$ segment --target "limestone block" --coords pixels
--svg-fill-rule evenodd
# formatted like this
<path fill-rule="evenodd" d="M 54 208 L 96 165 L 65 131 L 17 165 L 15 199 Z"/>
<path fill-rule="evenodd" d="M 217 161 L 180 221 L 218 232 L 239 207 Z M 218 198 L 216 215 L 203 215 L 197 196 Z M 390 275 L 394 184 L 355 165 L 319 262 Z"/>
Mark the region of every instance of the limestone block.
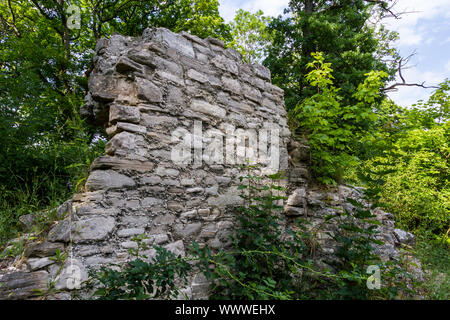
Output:
<path fill-rule="evenodd" d="M 230 59 L 222 55 L 218 55 L 211 60 L 212 64 L 216 66 L 218 68 L 222 70 L 227 71 L 236 76 L 239 72 L 238 64 Z"/>
<path fill-rule="evenodd" d="M 242 87 L 243 89 L 243 93 L 245 97 L 251 100 L 256 102 L 260 102 L 262 98 L 261 92 L 257 89 L 251 86 L 245 84 L 244 83 Z"/>
<path fill-rule="evenodd" d="M 60 253 L 64 251 L 64 244 L 60 243 L 42 242 L 41 243 L 33 244 L 30 245 L 26 247 L 25 254 L 26 256 L 31 258 L 40 257 L 40 258 L 54 256 L 59 249 Z"/>
<path fill-rule="evenodd" d="M 35 271 L 44 268 L 56 262 L 47 257 L 44 258 L 31 258 L 27 259 L 27 264 L 29 268 L 31 271 Z"/>
<path fill-rule="evenodd" d="M 178 77 L 182 77 L 183 75 L 183 70 L 182 66 L 174 62 L 165 59 L 158 56 L 153 56 L 153 62 L 152 62 L 155 66 L 157 68 L 165 71 L 174 75 Z"/>
<path fill-rule="evenodd" d="M 180 53 L 194 58 L 195 54 L 191 42 L 182 36 L 174 33 L 169 30 L 164 28 L 153 29 L 147 28 L 149 29 L 144 30 L 143 38 L 148 38 L 156 42 L 162 43 L 168 47 L 176 50 Z"/>
<path fill-rule="evenodd" d="M 306 203 L 306 192 L 305 188 L 298 188 L 289 196 L 287 201 L 287 205 L 292 206 L 303 207 Z"/>
<path fill-rule="evenodd" d="M 91 171 L 98 170 L 104 170 L 111 169 L 116 170 L 123 169 L 134 170 L 144 172 L 152 171 L 154 167 L 154 164 L 150 162 L 144 162 L 133 160 L 129 160 L 121 159 L 113 157 L 106 156 L 102 156 L 94 160 L 91 166 Z"/>
<path fill-rule="evenodd" d="M 35 214 L 32 213 L 30 214 L 23 215 L 19 217 L 19 222 L 21 223 L 23 230 L 27 231 L 31 231 L 33 227 L 35 219 Z"/>
<path fill-rule="evenodd" d="M 66 259 L 66 261 L 62 270 L 55 280 L 55 289 L 60 290 L 65 290 L 69 289 L 70 290 L 81 287 L 82 282 L 88 280 L 88 274 L 85 268 L 82 263 L 78 259 Z"/>
<path fill-rule="evenodd" d="M 241 93 L 241 86 L 239 82 L 240 81 L 235 80 L 235 79 L 224 76 L 221 77 L 223 78 L 221 78 L 224 89 L 228 91 L 237 95 L 240 95 Z"/>
<path fill-rule="evenodd" d="M 222 40 L 208 36 L 205 40 L 206 41 L 213 45 L 223 48 L 225 47 L 224 42 Z"/>
<path fill-rule="evenodd" d="M 195 180 L 191 178 L 182 178 L 180 182 L 182 186 L 191 186 L 195 184 Z"/>
<path fill-rule="evenodd" d="M 160 184 L 162 181 L 161 177 L 151 175 L 153 176 L 145 176 L 141 179 L 142 183 L 147 184 L 153 185 L 158 184 Z"/>
<path fill-rule="evenodd" d="M 160 245 L 165 243 L 169 241 L 169 238 L 167 234 L 156 234 L 158 235 L 153 235 L 149 237 L 153 244 Z"/>
<path fill-rule="evenodd" d="M 161 184 L 163 185 L 170 186 L 180 186 L 180 182 L 178 180 L 170 179 L 164 179 Z"/>
<path fill-rule="evenodd" d="M 121 222 L 122 225 L 125 225 L 131 227 L 142 227 L 146 226 L 149 222 L 149 217 L 145 216 L 137 216 L 131 215 L 133 216 L 126 216 L 122 217 Z"/>
<path fill-rule="evenodd" d="M 141 203 L 143 207 L 149 207 L 160 206 L 164 204 L 164 201 L 160 199 L 153 197 L 146 197 L 141 200 Z"/>
<path fill-rule="evenodd" d="M 137 90 L 137 94 L 138 98 L 145 100 L 149 102 L 157 103 L 162 102 L 162 93 L 159 87 L 157 86 L 153 83 L 146 79 L 136 77 Z"/>
<path fill-rule="evenodd" d="M 142 64 L 148 66 L 152 68 L 156 68 L 153 57 L 154 57 L 154 53 L 148 50 L 147 46 L 143 45 L 130 50 L 127 54 L 128 57 L 132 60 L 140 64 Z"/>
<path fill-rule="evenodd" d="M 286 206 L 284 211 L 286 216 L 301 216 L 305 215 L 306 210 L 305 208 L 289 206 Z"/>
<path fill-rule="evenodd" d="M 38 295 L 39 291 L 46 292 L 48 287 L 49 277 L 48 272 L 44 271 L 38 271 L 34 272 L 15 272 L 7 274 L 0 276 L 0 300 L 7 300 L 26 299 Z"/>
<path fill-rule="evenodd" d="M 171 214 L 165 214 L 163 215 L 158 215 L 153 221 L 155 225 L 168 225 L 172 224 L 175 220 L 175 215 Z"/>
<path fill-rule="evenodd" d="M 109 120 L 112 124 L 118 121 L 122 121 L 135 123 L 139 123 L 140 119 L 140 113 L 138 108 L 130 106 L 119 105 L 117 104 L 113 104 L 110 106 L 109 113 Z"/>
<path fill-rule="evenodd" d="M 117 233 L 118 236 L 121 237 L 129 237 L 134 236 L 141 235 L 145 233 L 145 229 L 141 228 L 129 228 L 127 229 L 120 229 Z"/>
<path fill-rule="evenodd" d="M 142 126 L 130 123 L 124 122 L 117 122 L 116 125 L 109 127 L 106 129 L 106 133 L 110 136 L 112 136 L 116 134 L 124 131 L 134 133 L 142 134 L 146 134 L 148 129 L 144 126 Z"/>
<path fill-rule="evenodd" d="M 152 129 L 156 127 L 172 127 L 177 125 L 178 123 L 178 119 L 174 117 L 169 116 L 153 115 L 144 114 L 143 116 L 142 114 L 142 121 L 145 126 L 150 129 Z"/>
<path fill-rule="evenodd" d="M 195 235 L 199 233 L 202 227 L 202 223 L 191 223 L 184 226 L 180 225 L 176 225 L 174 231 L 176 236 L 180 238 L 184 239 L 190 236 Z"/>
<path fill-rule="evenodd" d="M 399 244 L 415 245 L 414 244 L 415 239 L 413 234 L 403 230 L 399 229 L 394 229 L 393 233 Z"/>
<path fill-rule="evenodd" d="M 69 242 L 70 240 L 71 231 L 72 223 L 68 220 L 67 219 L 57 223 L 49 232 L 47 237 L 48 241 L 53 242 Z"/>
<path fill-rule="evenodd" d="M 206 47 L 208 47 L 208 43 L 204 40 L 197 36 L 189 33 L 185 31 L 181 31 L 183 32 L 178 33 L 187 39 L 200 45 Z"/>
<path fill-rule="evenodd" d="M 237 51 L 231 48 L 228 48 L 224 50 L 226 56 L 233 60 L 240 62 L 242 61 L 242 55 Z"/>
<path fill-rule="evenodd" d="M 192 110 L 196 111 L 216 117 L 220 118 L 224 118 L 226 114 L 226 110 L 218 106 L 210 104 L 202 100 L 193 100 L 190 107 Z"/>
<path fill-rule="evenodd" d="M 110 76 L 106 76 L 101 74 L 93 74 L 89 79 L 88 85 L 89 87 L 90 93 L 93 99 L 97 101 L 104 102 L 110 102 L 114 100 L 117 96 L 117 79 Z"/>
<path fill-rule="evenodd" d="M 230 110 L 236 112 L 242 112 L 251 114 L 254 112 L 254 108 L 251 104 L 242 102 L 240 102 L 230 99 L 228 102 L 229 111 Z M 245 123 L 246 123 L 245 119 L 244 122 Z"/>
<path fill-rule="evenodd" d="M 126 160 L 133 160 L 137 161 L 144 162 L 148 161 L 148 156 L 149 150 L 147 143 L 143 134 L 137 134 L 125 131 L 123 131 L 113 136 L 106 145 L 105 151 L 107 155 L 114 156 L 118 158 L 126 158 Z"/>
<path fill-rule="evenodd" d="M 180 105 L 184 106 L 185 104 L 185 97 L 182 90 L 179 87 L 175 86 L 169 86 L 168 89 L 167 103 L 173 105 Z"/>
<path fill-rule="evenodd" d="M 184 86 L 185 84 L 185 83 L 182 77 L 175 75 L 171 73 L 159 70 L 155 73 L 159 76 L 160 79 L 164 80 L 169 81 L 180 86 Z"/>
<path fill-rule="evenodd" d="M 116 71 L 120 73 L 125 73 L 131 71 L 136 71 L 140 72 L 142 71 L 142 67 L 140 65 L 125 57 L 121 57 L 117 63 L 116 66 Z"/>
<path fill-rule="evenodd" d="M 116 225 L 114 217 L 93 217 L 88 219 L 74 222 L 72 229 L 72 236 L 74 242 L 80 242 L 92 240 L 103 240 L 112 232 Z"/>
<path fill-rule="evenodd" d="M 259 64 L 253 64 L 253 69 L 256 75 L 262 79 L 270 81 L 271 79 L 271 74 L 269 69 Z"/>
<path fill-rule="evenodd" d="M 187 76 L 190 78 L 201 83 L 205 83 L 208 81 L 208 77 L 205 75 L 193 69 L 190 69 L 189 71 L 188 69 Z"/>
<path fill-rule="evenodd" d="M 111 189 L 117 189 L 131 187 L 135 187 L 135 182 L 129 177 L 112 170 L 97 170 L 90 173 L 85 186 L 88 191 L 104 190 Z"/>
<path fill-rule="evenodd" d="M 228 189 L 226 193 L 215 197 L 209 197 L 207 200 L 208 205 L 213 206 L 221 207 L 232 206 L 240 205 L 243 203 L 243 199 L 239 196 L 240 192 L 237 189 L 237 187 L 233 187 L 229 189 Z"/>

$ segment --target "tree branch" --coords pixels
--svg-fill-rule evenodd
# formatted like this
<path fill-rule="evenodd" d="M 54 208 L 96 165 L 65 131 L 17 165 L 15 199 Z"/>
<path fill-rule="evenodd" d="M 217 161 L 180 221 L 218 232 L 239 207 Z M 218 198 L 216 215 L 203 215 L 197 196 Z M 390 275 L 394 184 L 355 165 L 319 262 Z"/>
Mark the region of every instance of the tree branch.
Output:
<path fill-rule="evenodd" d="M 400 58 L 398 61 L 398 67 L 397 71 L 402 82 L 398 82 L 391 85 L 381 90 L 384 92 L 393 92 L 398 91 L 398 87 L 401 86 L 412 86 L 419 87 L 427 89 L 432 88 L 439 88 L 436 86 L 425 86 L 425 81 L 421 83 L 407 83 L 403 75 L 402 70 L 410 68 L 406 66 L 410 59 L 410 58 L 416 54 L 415 50 L 414 52 L 405 58 Z"/>

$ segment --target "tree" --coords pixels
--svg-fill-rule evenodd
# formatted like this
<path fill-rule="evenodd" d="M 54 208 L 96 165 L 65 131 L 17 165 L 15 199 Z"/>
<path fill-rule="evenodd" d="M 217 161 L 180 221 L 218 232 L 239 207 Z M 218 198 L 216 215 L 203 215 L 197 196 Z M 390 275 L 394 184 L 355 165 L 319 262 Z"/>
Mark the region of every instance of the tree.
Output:
<path fill-rule="evenodd" d="M 313 61 L 306 66 L 310 71 L 305 78 L 310 86 L 316 93 L 310 97 L 306 98 L 292 110 L 291 115 L 294 128 L 307 135 L 312 155 L 312 168 L 316 178 L 326 184 L 339 182 L 346 167 L 356 165 L 357 160 L 355 148 L 360 140 L 368 133 L 377 117 L 374 111 L 374 104 L 379 98 L 380 93 L 379 89 L 388 75 L 385 71 L 371 71 L 365 74 L 366 78 L 358 86 L 353 96 L 356 102 L 348 105 L 340 94 L 340 90 L 334 86 L 333 70 L 330 63 L 325 61 L 322 53 L 312 53 Z"/>
<path fill-rule="evenodd" d="M 140 35 L 146 27 L 164 27 L 177 31 L 185 30 L 202 37 L 212 36 L 227 39 L 228 28 L 219 14 L 217 0 L 73 0 L 6 0 L 0 2 L 0 127 L 5 130 L 1 138 L 2 148 L 0 159 L 0 182 L 5 188 L 13 190 L 21 186 L 30 186 L 34 177 L 53 172 L 63 190 L 68 179 L 73 178 L 67 168 L 79 162 L 86 164 L 87 153 L 75 152 L 75 147 L 66 147 L 71 143 L 76 143 L 83 150 L 88 152 L 93 136 L 100 129 L 87 126 L 80 120 L 79 109 L 86 93 L 88 77 L 93 67 L 92 61 L 96 40 L 102 37 L 107 37 L 116 32 L 133 36 Z M 81 20 L 78 28 L 71 28 L 70 22 L 76 12 L 69 5 L 78 6 Z M 49 190 L 42 190 L 43 195 Z"/>
<path fill-rule="evenodd" d="M 315 93 L 308 85 L 306 78 L 307 66 L 312 60 L 311 52 L 322 51 L 325 59 L 333 65 L 334 85 L 340 89 L 340 94 L 345 104 L 349 105 L 356 102 L 353 94 L 368 72 L 372 70 L 387 72 L 391 77 L 396 73 L 376 54 L 380 49 L 380 41 L 377 36 L 376 28 L 368 22 L 371 15 L 371 9 L 377 4 L 371 1 L 357 0 L 345 0 L 327 1 L 311 0 L 290 0 L 289 7 L 284 12 L 289 14 L 285 17 L 280 16 L 270 23 L 269 28 L 274 35 L 273 40 L 264 63 L 271 70 L 274 83 L 284 89 L 287 109 L 291 110 L 304 99 Z"/>
<path fill-rule="evenodd" d="M 234 20 L 230 22 L 232 40 L 229 45 L 242 54 L 244 61 L 251 63 L 261 62 L 265 54 L 265 51 L 270 43 L 272 33 L 268 30 L 267 26 L 272 18 L 265 17 L 263 11 L 260 10 L 253 14 L 250 12 L 239 9 L 236 13 Z"/>
<path fill-rule="evenodd" d="M 92 11 L 98 13 L 94 16 L 102 24 L 96 24 L 99 26 L 106 24 L 111 27 L 112 31 L 118 32 L 124 35 L 140 36 L 145 28 L 153 26 L 164 27 L 176 32 L 187 31 L 200 37 L 205 38 L 209 36 L 225 40 L 229 40 L 229 29 L 220 15 L 218 10 L 219 6 L 218 0 L 168 0 L 164 1 L 154 0 L 139 1 L 135 0 L 123 1 L 111 1 L 114 5 L 105 8 L 104 1 L 96 1 L 97 8 Z"/>
<path fill-rule="evenodd" d="M 369 156 L 360 164 L 360 180 L 379 193 L 381 203 L 391 212 L 396 215 L 396 220 L 402 228 L 412 231 L 428 231 L 442 235 L 448 231 L 450 220 L 448 213 L 450 209 L 450 171 L 448 160 L 450 156 L 449 103 L 450 82 L 446 79 L 434 92 L 427 101 L 420 101 L 409 108 L 402 108 L 397 106 L 392 102 L 385 102 L 380 107 L 383 111 L 382 116 L 378 120 L 377 130 L 365 137 L 363 143 L 370 152 Z"/>
<path fill-rule="evenodd" d="M 220 15 L 218 10 L 219 4 L 219 0 L 180 0 L 179 9 L 176 15 L 177 19 L 173 29 L 175 32 L 188 31 L 202 38 L 205 38 L 209 36 L 228 41 L 230 41 L 229 27 L 225 24 L 224 20 Z"/>

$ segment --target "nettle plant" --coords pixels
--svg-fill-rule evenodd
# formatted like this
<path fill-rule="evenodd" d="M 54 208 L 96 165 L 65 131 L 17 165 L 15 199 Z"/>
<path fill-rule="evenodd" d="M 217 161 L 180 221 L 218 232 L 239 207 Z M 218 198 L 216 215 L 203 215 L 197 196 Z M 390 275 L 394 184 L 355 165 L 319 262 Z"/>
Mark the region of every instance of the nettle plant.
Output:
<path fill-rule="evenodd" d="M 241 196 L 244 200 L 244 205 L 238 208 L 234 217 L 237 228 L 235 234 L 231 236 L 232 243 L 230 249 L 214 255 L 206 248 L 205 250 L 209 265 L 203 264 L 203 273 L 212 281 L 211 292 L 211 299 L 292 299 L 298 296 L 299 289 L 302 285 L 299 277 L 300 269 L 310 267 L 304 263 L 301 255 L 308 250 L 304 243 L 295 241 L 298 235 L 291 230 L 284 230 L 282 225 L 281 212 L 283 208 L 279 201 L 287 198 L 282 195 L 285 189 L 276 182 L 283 177 L 279 174 L 263 177 L 252 174 L 251 170 L 257 168 L 253 166 L 247 166 L 248 174 L 240 179 Z"/>
<path fill-rule="evenodd" d="M 384 264 L 375 253 L 373 244 L 381 244 L 379 240 L 374 240 L 377 224 L 370 212 L 364 209 L 357 202 L 351 202 L 357 209 L 357 214 L 339 216 L 338 230 L 333 236 L 338 248 L 334 262 L 319 263 L 311 247 L 315 236 L 306 219 L 297 218 L 291 224 L 282 219 L 282 213 L 285 188 L 279 182 L 284 178 L 280 173 L 266 176 L 255 175 L 256 166 L 246 166 L 248 170 L 247 175 L 240 178 L 241 183 L 239 187 L 244 204 L 236 209 L 234 217 L 236 228 L 230 246 L 217 252 L 193 242 L 189 249 L 189 254 L 184 257 L 178 256 L 160 246 L 153 246 L 152 258 L 142 252 L 149 252 L 143 237 L 136 237 L 137 248 L 129 251 L 134 260 L 122 266 L 103 267 L 98 273 L 91 273 L 87 289 L 96 288 L 93 297 L 99 299 L 165 299 L 178 297 L 181 291 L 178 287 L 187 285 L 188 275 L 194 271 L 203 273 L 210 282 L 210 299 L 290 299 L 376 299 L 395 298 L 400 285 L 391 286 L 403 270 L 395 265 Z M 366 283 L 370 276 L 367 272 L 367 266 L 377 264 L 383 272 L 384 281 L 388 284 L 379 290 L 369 290 Z M 325 225 L 338 217 L 330 216 L 324 219 Z"/>
<path fill-rule="evenodd" d="M 153 251 L 150 250 L 153 257 L 150 257 L 146 254 L 150 248 L 145 242 L 145 235 L 132 238 L 137 244 L 137 248 L 129 249 L 129 254 L 135 259 L 124 265 L 115 264 L 109 267 L 102 267 L 99 272 L 90 272 L 90 276 L 85 288 L 89 290 L 95 289 L 92 298 L 102 300 L 135 300 L 158 299 L 165 299 L 176 298 L 180 292 L 178 288 L 180 284 L 175 281 L 177 280 L 185 284 L 187 283 L 187 274 L 191 270 L 191 266 L 186 259 L 171 252 L 160 246 L 153 246 Z"/>

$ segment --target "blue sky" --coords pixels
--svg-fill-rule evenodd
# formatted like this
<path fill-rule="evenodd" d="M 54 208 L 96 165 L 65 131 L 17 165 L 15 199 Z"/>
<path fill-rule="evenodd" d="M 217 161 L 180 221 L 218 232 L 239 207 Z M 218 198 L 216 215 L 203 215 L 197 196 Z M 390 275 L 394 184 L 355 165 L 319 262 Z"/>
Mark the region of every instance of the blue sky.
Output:
<path fill-rule="evenodd" d="M 450 78 L 450 0 L 397 0 L 394 12 L 414 12 L 403 16 L 399 19 L 389 18 L 382 21 L 389 29 L 399 32 L 400 40 L 394 45 L 399 49 L 402 56 L 407 56 L 415 51 L 416 55 L 410 61 L 410 68 L 404 71 L 403 74 L 407 82 L 421 83 L 425 80 L 425 85 L 436 85 L 446 78 Z M 283 13 L 283 9 L 288 5 L 289 0 L 220 0 L 220 14 L 228 21 L 232 19 L 236 10 L 240 8 L 253 12 L 259 9 L 263 10 L 266 15 L 276 16 Z M 399 87 L 399 91 L 390 93 L 389 96 L 397 103 L 403 106 L 408 106 L 420 99 L 427 99 L 433 90 L 414 87 Z"/>

